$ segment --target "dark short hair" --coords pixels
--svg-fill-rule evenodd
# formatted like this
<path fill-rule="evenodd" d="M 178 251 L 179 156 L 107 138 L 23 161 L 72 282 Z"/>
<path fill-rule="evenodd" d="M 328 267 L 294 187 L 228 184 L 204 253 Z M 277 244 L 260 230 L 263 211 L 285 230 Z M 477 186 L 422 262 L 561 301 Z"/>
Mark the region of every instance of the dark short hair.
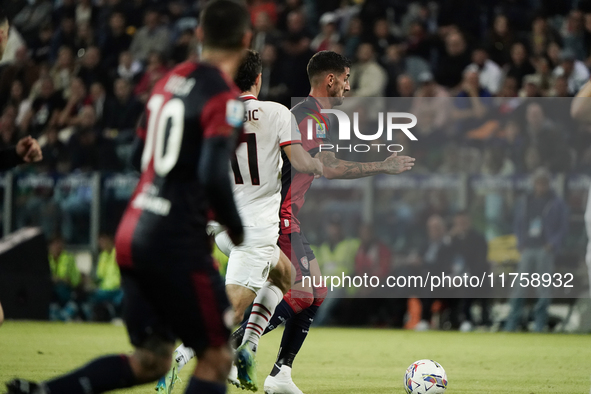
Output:
<path fill-rule="evenodd" d="M 326 73 L 342 74 L 345 70 L 345 68 L 351 67 L 351 62 L 345 57 L 333 51 L 321 51 L 312 56 L 307 66 L 307 71 L 310 82 L 317 76 Z"/>
<path fill-rule="evenodd" d="M 248 50 L 238 70 L 234 81 L 238 87 L 242 92 L 249 90 L 255 83 L 257 77 L 262 71 L 262 61 L 261 57 L 259 53 L 253 50 Z"/>
<path fill-rule="evenodd" d="M 240 49 L 242 46 L 242 42 L 244 34 L 248 29 L 250 25 L 249 13 L 244 3 L 238 0 L 213 0 L 207 4 L 200 14 L 200 25 L 202 26 L 204 35 L 203 42 L 204 47 L 220 49 Z"/>
<path fill-rule="evenodd" d="M 6 10 L 4 6 L 0 6 L 0 23 L 4 23 L 8 21 L 8 16 Z"/>

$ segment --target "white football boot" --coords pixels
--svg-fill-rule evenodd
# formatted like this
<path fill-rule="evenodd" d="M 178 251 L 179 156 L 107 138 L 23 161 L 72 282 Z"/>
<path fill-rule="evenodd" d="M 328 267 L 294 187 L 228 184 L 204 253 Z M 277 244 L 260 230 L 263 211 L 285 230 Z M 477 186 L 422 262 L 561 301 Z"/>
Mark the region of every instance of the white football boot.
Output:
<path fill-rule="evenodd" d="M 238 388 L 244 389 L 244 388 L 238 379 L 238 371 L 236 366 L 233 362 L 227 379 L 228 383 Z"/>
<path fill-rule="evenodd" d="M 264 390 L 265 394 L 305 394 L 296 386 L 291 377 L 291 367 L 284 365 L 282 365 L 280 371 L 278 374 L 274 376 L 269 375 L 266 379 L 264 383 Z"/>

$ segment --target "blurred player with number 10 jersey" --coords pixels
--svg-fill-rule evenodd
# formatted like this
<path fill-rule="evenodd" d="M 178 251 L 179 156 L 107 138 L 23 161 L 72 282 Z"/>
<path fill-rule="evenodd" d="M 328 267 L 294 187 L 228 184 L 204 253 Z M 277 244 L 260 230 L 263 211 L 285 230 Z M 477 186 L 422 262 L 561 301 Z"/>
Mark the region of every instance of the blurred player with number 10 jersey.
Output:
<path fill-rule="evenodd" d="M 99 358 L 71 373 L 40 384 L 17 379 L 8 384 L 9 393 L 52 394 L 95 394 L 155 381 L 169 370 L 177 337 L 194 349 L 199 361 L 185 392 L 204 394 L 224 394 L 233 356 L 228 345 L 231 314 L 223 282 L 211 258 L 211 248 L 206 231 L 207 211 L 212 208 L 218 220 L 228 228 L 228 233 L 235 245 L 241 244 L 243 237 L 242 224 L 233 199 L 229 162 L 241 132 L 244 116 L 244 105 L 238 98 L 239 91 L 232 81 L 241 62 L 252 36 L 247 9 L 240 0 L 215 0 L 208 3 L 201 12 L 197 35 L 203 45 L 201 62 L 185 62 L 176 67 L 155 85 L 147 105 L 147 127 L 145 135 L 136 140 L 137 153 L 141 151 L 142 176 L 123 217 L 116 235 L 117 260 L 121 269 L 125 298 L 123 317 L 135 352 L 131 355 L 112 355 Z"/>

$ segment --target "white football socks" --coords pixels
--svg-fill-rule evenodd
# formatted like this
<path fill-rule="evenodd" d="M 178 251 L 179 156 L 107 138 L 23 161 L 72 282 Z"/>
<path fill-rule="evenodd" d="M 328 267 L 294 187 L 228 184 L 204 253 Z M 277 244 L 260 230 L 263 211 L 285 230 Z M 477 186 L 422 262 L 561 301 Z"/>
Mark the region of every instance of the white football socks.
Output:
<path fill-rule="evenodd" d="M 180 371 L 194 356 L 195 358 L 195 353 L 193 349 L 185 346 L 186 345 L 182 344 L 175 350 L 175 361 L 177 362 L 178 366 L 178 371 Z"/>
<path fill-rule="evenodd" d="M 251 350 L 255 352 L 260 338 L 267 326 L 277 306 L 283 298 L 283 293 L 279 288 L 270 282 L 266 282 L 260 290 L 255 298 L 243 338 L 242 345 L 246 343 L 250 343 Z"/>

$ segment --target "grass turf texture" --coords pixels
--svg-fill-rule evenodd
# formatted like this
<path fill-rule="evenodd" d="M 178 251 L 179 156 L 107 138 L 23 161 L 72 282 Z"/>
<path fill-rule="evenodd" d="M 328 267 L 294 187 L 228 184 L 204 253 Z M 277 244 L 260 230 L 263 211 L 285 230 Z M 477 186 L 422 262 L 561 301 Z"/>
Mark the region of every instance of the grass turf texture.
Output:
<path fill-rule="evenodd" d="M 295 364 L 294 381 L 307 394 L 359 394 L 404 393 L 402 382 L 405 369 L 412 362 L 422 358 L 431 358 L 441 363 L 446 370 L 449 382 L 447 393 L 589 393 L 591 369 L 591 335 L 583 335 L 476 333 L 440 332 L 416 332 L 389 330 L 313 328 Z M 15 322 L 8 321 L 0 329 L 0 392 L 4 392 L 4 382 L 16 376 L 36 380 L 46 379 L 74 368 L 99 355 L 131 351 L 125 328 L 104 324 L 78 324 Z M 259 382 L 261 386 L 273 363 L 281 335 L 279 330 L 264 337 L 259 348 Z M 181 373 L 182 383 L 177 385 L 175 393 L 182 393 L 195 364 L 193 360 Z M 154 383 L 124 391 L 128 393 L 154 393 Z M 231 388 L 228 393 L 238 393 L 243 391 Z"/>

